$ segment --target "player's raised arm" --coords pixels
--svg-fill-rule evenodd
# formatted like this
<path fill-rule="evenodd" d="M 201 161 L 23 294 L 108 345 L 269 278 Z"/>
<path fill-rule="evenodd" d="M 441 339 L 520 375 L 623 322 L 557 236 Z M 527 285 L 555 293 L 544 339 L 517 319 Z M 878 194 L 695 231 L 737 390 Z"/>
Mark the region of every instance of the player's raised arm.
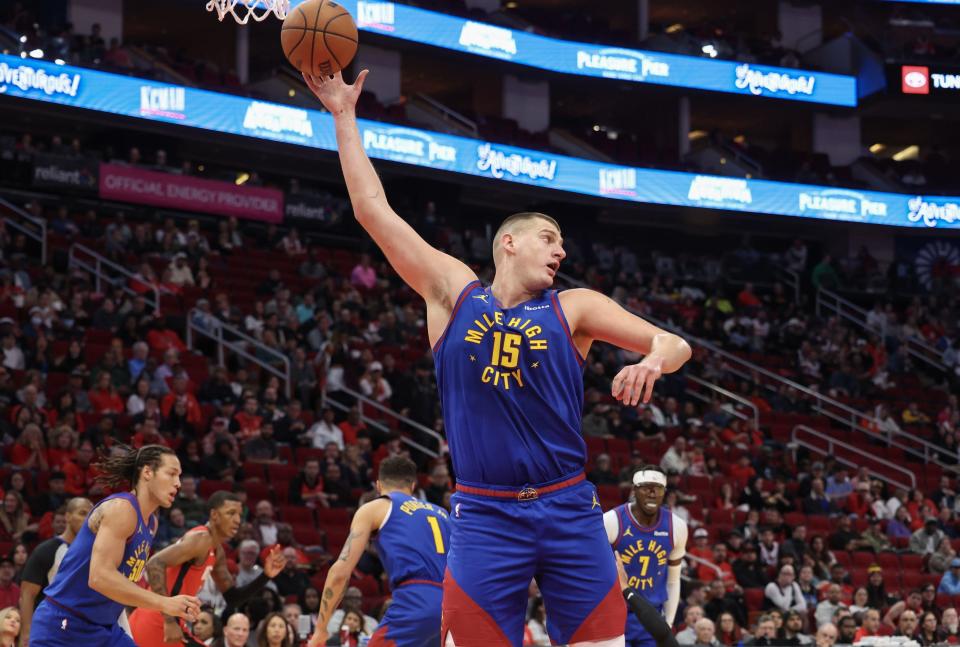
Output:
<path fill-rule="evenodd" d="M 137 531 L 138 515 L 130 503 L 119 499 L 109 501 L 97 508 L 87 522 L 96 534 L 90 560 L 88 585 L 95 591 L 121 604 L 132 607 L 143 607 L 160 611 L 165 614 L 184 618 L 193 621 L 199 613 L 200 601 L 192 596 L 165 597 L 142 588 L 124 576 L 118 569 L 123 558 L 127 541 Z"/>
<path fill-rule="evenodd" d="M 338 558 L 330 568 L 326 577 L 321 596 L 321 604 L 314 633 L 309 640 L 308 647 L 324 646 L 328 640 L 327 629 L 331 617 L 339 605 L 353 571 L 367 547 L 373 531 L 379 528 L 391 506 L 390 499 L 380 498 L 365 504 L 358 509 L 353 518 L 349 534 Z"/>
<path fill-rule="evenodd" d="M 303 76 L 308 85 L 334 117 L 340 161 L 355 217 L 377 244 L 400 277 L 430 304 L 452 301 L 466 284 L 476 279 L 475 273 L 462 262 L 432 247 L 405 221 L 393 211 L 386 198 L 382 184 L 363 147 L 356 119 L 355 107 L 368 71 L 363 69 L 353 85 L 345 84 L 339 71 L 334 77 Z"/>
<path fill-rule="evenodd" d="M 594 340 L 607 342 L 626 350 L 644 354 L 644 359 L 638 364 L 624 367 L 613 380 L 612 395 L 625 404 L 636 406 L 640 401 L 649 402 L 652 395 L 654 382 L 663 374 L 677 371 L 691 358 L 692 351 L 688 343 L 681 337 L 663 330 L 626 310 L 612 299 L 593 290 L 579 288 L 565 291 L 560 294 L 561 303 L 569 323 L 575 344 L 584 356 Z"/>

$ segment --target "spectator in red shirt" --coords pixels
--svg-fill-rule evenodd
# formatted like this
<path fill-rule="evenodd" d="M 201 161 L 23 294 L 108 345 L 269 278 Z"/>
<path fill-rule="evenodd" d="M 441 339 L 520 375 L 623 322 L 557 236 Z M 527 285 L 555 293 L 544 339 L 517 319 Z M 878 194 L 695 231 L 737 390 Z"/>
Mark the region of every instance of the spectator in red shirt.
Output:
<path fill-rule="evenodd" d="M 757 474 L 750 462 L 750 457 L 747 455 L 741 455 L 736 465 L 730 466 L 730 476 L 742 484 L 745 484 L 751 480 Z"/>
<path fill-rule="evenodd" d="M 324 482 L 320 475 L 320 460 L 316 458 L 311 458 L 305 461 L 303 469 L 290 483 L 289 490 L 289 502 L 294 505 L 301 505 L 312 508 L 320 506 L 330 507 L 324 489 Z"/>
<path fill-rule="evenodd" d="M 746 308 L 756 308 L 760 306 L 761 302 L 754 292 L 753 284 L 748 282 L 744 286 L 740 293 L 738 295 L 737 300 L 740 305 Z"/>
<path fill-rule="evenodd" d="M 719 578 L 725 581 L 734 582 L 734 577 L 732 566 L 728 560 L 727 546 L 724 543 L 720 542 L 714 545 L 712 555 L 707 559 L 714 565 L 721 570 L 722 576 L 718 574 L 714 568 L 705 564 L 698 565 L 697 572 L 698 579 L 704 582 L 711 582 Z"/>
<path fill-rule="evenodd" d="M 708 544 L 709 536 L 707 529 L 703 528 L 698 528 L 693 532 L 694 544 L 693 548 L 688 548 L 688 553 L 709 561 L 713 560 L 713 552 Z"/>
<path fill-rule="evenodd" d="M 83 440 L 77 450 L 76 458 L 67 464 L 64 468 L 64 473 L 66 477 L 66 491 L 74 496 L 87 496 L 87 494 L 97 494 L 102 492 L 102 488 L 95 482 L 97 472 L 91 464 L 94 457 L 94 449 L 92 443 L 88 440 Z M 95 488 L 100 490 L 94 493 Z"/>
<path fill-rule="evenodd" d="M 347 415 L 347 419 L 341 422 L 339 426 L 343 434 L 343 443 L 348 445 L 357 443 L 357 433 L 367 428 L 366 424 L 362 421 L 358 407 L 351 407 Z"/>
<path fill-rule="evenodd" d="M 41 471 L 49 470 L 48 454 L 40 426 L 30 422 L 24 429 L 17 440 L 11 447 L 8 455 L 10 463 L 24 469 L 29 469 Z"/>
<path fill-rule="evenodd" d="M 111 383 L 111 377 L 109 373 L 105 371 L 99 374 L 97 378 L 96 388 L 90 390 L 88 394 L 92 408 L 95 413 L 106 414 L 120 414 L 124 412 L 124 404 L 122 399 Z"/>
<path fill-rule="evenodd" d="M 15 571 L 15 567 L 12 559 L 8 555 L 0 556 L 0 608 L 15 607 L 19 605 L 20 588 L 14 581 Z"/>
<path fill-rule="evenodd" d="M 76 457 L 77 451 L 77 434 L 68 426 L 62 426 L 54 431 L 52 439 L 54 445 L 47 450 L 47 457 L 49 468 L 55 471 L 62 471 L 67 463 L 71 461 Z"/>
<path fill-rule="evenodd" d="M 262 418 L 258 413 L 258 400 L 254 397 L 247 397 L 244 401 L 243 409 L 235 414 L 231 422 L 230 429 L 236 436 L 239 443 L 244 443 L 249 440 L 260 435 L 260 431 L 262 424 Z"/>
<path fill-rule="evenodd" d="M 150 419 L 145 419 L 141 424 L 137 426 L 136 431 L 131 440 L 131 445 L 138 449 L 146 445 L 152 444 L 169 445 L 166 439 L 160 433 L 154 420 Z"/>
<path fill-rule="evenodd" d="M 168 418 L 173 407 L 177 401 L 181 401 L 185 403 L 186 407 L 186 419 L 188 423 L 194 426 L 194 428 L 199 428 L 202 422 L 202 411 L 199 403 L 196 397 L 187 390 L 188 380 L 184 374 L 177 374 L 172 381 L 172 391 L 163 397 L 161 404 L 161 411 L 164 418 Z"/>

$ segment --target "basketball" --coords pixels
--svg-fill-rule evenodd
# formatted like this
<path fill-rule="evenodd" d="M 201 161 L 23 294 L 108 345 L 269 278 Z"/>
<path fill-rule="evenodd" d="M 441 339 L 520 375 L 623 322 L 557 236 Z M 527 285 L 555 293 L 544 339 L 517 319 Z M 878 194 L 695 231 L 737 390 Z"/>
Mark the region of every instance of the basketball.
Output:
<path fill-rule="evenodd" d="M 316 76 L 334 74 L 348 65 L 355 55 L 358 47 L 358 32 L 354 19 L 344 7 L 330 0 L 307 0 L 291 11 L 284 20 L 281 30 L 281 43 L 285 55 L 292 65 L 305 74 Z"/>

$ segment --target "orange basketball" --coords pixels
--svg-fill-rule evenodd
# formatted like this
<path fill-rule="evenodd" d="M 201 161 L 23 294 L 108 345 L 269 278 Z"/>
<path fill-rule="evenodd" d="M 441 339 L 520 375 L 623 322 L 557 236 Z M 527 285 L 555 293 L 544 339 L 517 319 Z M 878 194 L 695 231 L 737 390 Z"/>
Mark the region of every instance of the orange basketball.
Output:
<path fill-rule="evenodd" d="M 358 46 L 358 32 L 354 19 L 344 7 L 330 0 L 307 0 L 294 8 L 286 17 L 281 27 L 281 42 L 284 53 L 292 65 L 304 73 L 315 76 L 334 74 L 349 64 L 355 56 Z"/>

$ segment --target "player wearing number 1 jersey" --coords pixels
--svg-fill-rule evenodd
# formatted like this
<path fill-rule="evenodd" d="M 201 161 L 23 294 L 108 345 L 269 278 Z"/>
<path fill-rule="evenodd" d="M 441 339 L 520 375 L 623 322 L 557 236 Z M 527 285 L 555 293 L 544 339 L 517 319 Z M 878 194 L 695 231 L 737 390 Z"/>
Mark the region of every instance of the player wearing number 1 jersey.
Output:
<path fill-rule="evenodd" d="M 324 585 L 315 632 L 309 642 L 309 647 L 325 646 L 328 637 L 326 628 L 342 597 L 351 575 L 372 537 L 381 561 L 388 575 L 393 601 L 369 643 L 369 647 L 436 647 L 440 644 L 442 585 L 449 539 L 449 522 L 447 512 L 439 507 L 415 498 L 412 494 L 417 478 L 416 464 L 405 456 L 394 456 L 381 461 L 376 486 L 381 496 L 359 508 L 353 518 L 349 534 L 338 559 L 330 569 Z"/>
<path fill-rule="evenodd" d="M 355 109 L 367 73 L 364 69 L 350 86 L 340 76 L 305 78 L 334 119 L 339 155 L 355 217 L 378 245 L 398 274 L 425 300 L 428 336 L 432 345 L 448 443 L 457 479 L 457 491 L 452 498 L 451 539 L 443 600 L 443 644 L 447 647 L 521 647 L 529 582 L 535 577 L 544 596 L 550 636 L 554 643 L 606 647 L 621 646 L 626 615 L 594 485 L 585 481 L 586 446 L 582 436 L 583 364 L 594 341 L 603 341 L 646 357 L 640 363 L 624 367 L 612 382 L 612 397 L 632 406 L 650 399 L 655 381 L 664 373 L 676 371 L 691 357 L 687 342 L 635 316 L 604 295 L 590 289 L 551 290 L 565 253 L 559 223 L 545 214 L 528 212 L 511 215 L 501 224 L 492 242 L 495 274 L 491 285 L 482 285 L 472 268 L 431 246 L 391 208 L 361 140 Z"/>

